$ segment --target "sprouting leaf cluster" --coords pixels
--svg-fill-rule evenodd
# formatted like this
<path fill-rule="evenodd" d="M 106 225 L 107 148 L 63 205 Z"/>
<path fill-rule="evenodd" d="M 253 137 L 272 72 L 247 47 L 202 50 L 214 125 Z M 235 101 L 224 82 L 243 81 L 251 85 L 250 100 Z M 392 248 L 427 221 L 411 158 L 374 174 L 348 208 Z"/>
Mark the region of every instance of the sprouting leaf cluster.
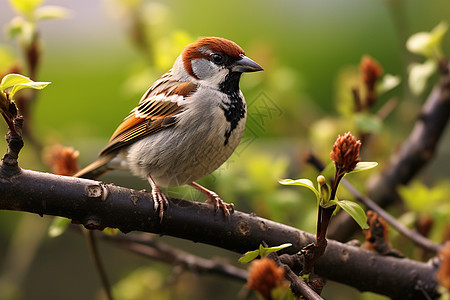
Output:
<path fill-rule="evenodd" d="M 279 182 L 284 185 L 296 185 L 308 188 L 310 190 L 315 194 L 317 201 L 318 205 L 324 208 L 330 207 L 334 205 L 338 206 L 349 214 L 358 224 L 362 229 L 367 229 L 368 227 L 366 220 L 366 216 L 364 211 L 362 207 L 357 203 L 353 201 L 348 200 L 330 199 L 331 190 L 330 186 L 326 182 L 326 178 L 322 175 L 317 176 L 317 184 L 318 182 L 317 189 L 311 180 L 307 179 L 296 179 L 298 180 L 286 179 L 280 180 Z M 356 166 L 354 170 L 348 173 L 353 173 L 371 169 L 377 166 L 377 162 L 359 162 Z"/>

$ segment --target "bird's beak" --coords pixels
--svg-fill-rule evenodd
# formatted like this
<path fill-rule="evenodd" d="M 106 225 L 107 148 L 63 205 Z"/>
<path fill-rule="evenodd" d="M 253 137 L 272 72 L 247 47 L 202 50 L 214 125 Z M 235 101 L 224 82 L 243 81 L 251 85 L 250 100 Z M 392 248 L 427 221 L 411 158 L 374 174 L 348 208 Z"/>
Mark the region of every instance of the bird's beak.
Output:
<path fill-rule="evenodd" d="M 251 59 L 246 56 L 242 56 L 242 58 L 236 61 L 232 67 L 231 70 L 233 72 L 251 72 L 262 71 L 263 69 L 262 67 Z"/>

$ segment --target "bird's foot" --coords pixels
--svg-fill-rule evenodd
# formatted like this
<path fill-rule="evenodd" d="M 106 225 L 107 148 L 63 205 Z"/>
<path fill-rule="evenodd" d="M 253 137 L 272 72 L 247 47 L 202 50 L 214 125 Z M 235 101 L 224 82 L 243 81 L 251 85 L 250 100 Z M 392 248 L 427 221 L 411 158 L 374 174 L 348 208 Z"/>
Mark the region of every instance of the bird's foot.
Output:
<path fill-rule="evenodd" d="M 229 218 L 232 212 L 233 214 L 234 210 L 234 204 L 232 203 L 227 203 L 225 202 L 214 192 L 205 188 L 198 184 L 194 182 L 193 181 L 190 185 L 203 193 L 208 196 L 208 199 L 204 202 L 211 204 L 215 206 L 215 213 L 217 213 L 219 209 L 222 209 L 225 215 L 225 216 Z"/>
<path fill-rule="evenodd" d="M 156 184 L 150 176 L 146 176 L 150 184 L 152 189 L 151 193 L 154 204 L 154 209 L 157 214 L 159 209 L 159 214 L 160 222 L 162 222 L 163 217 L 165 208 L 168 208 L 169 204 L 167 197 L 163 194 L 161 190 Z"/>

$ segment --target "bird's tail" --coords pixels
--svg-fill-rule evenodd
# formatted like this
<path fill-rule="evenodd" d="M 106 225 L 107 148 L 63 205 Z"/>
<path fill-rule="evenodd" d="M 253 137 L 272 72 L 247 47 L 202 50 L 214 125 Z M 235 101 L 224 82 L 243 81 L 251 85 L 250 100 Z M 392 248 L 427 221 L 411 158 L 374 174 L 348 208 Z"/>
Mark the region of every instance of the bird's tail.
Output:
<path fill-rule="evenodd" d="M 108 167 L 108 163 L 117 155 L 114 153 L 109 153 L 111 154 L 104 155 L 100 157 L 95 161 L 84 168 L 72 176 L 77 177 L 89 179 L 96 179 L 111 170 L 111 169 L 112 168 Z"/>

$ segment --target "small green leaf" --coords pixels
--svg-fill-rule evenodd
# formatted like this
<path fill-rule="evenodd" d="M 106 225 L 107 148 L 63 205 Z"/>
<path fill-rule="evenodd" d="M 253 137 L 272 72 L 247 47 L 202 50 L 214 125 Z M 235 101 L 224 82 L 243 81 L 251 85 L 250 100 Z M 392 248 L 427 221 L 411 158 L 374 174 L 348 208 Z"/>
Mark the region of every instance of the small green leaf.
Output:
<path fill-rule="evenodd" d="M 32 80 L 27 77 L 24 76 L 19 74 L 8 74 L 2 78 L 2 80 L 0 84 L 0 90 L 2 90 L 3 91 L 13 87 L 14 85 L 22 83 L 26 83 L 33 82 Z"/>
<path fill-rule="evenodd" d="M 356 165 L 355 169 L 348 173 L 354 173 L 363 171 L 371 169 L 376 167 L 379 164 L 376 162 L 360 162 Z"/>
<path fill-rule="evenodd" d="M 266 256 L 270 253 L 272 252 L 276 252 L 285 248 L 292 246 L 292 244 L 290 243 L 286 243 L 281 245 L 272 247 L 267 247 L 267 248 L 261 245 L 260 244 L 259 249 L 254 250 L 246 252 L 242 257 L 240 257 L 238 261 L 241 263 L 248 263 L 253 260 L 259 256 L 262 257 Z"/>
<path fill-rule="evenodd" d="M 267 247 L 267 248 L 260 245 L 260 256 L 263 257 L 267 256 L 269 253 L 276 252 L 285 248 L 292 246 L 292 244 L 290 243 L 286 243 L 281 245 L 272 247 Z"/>
<path fill-rule="evenodd" d="M 10 93 L 11 97 L 11 98 L 20 90 L 26 88 L 30 88 L 38 90 L 40 90 L 46 87 L 51 82 L 31 82 L 29 83 L 23 83 L 15 85 Z"/>
<path fill-rule="evenodd" d="M 61 217 L 55 217 L 52 222 L 50 226 L 48 231 L 48 235 L 53 238 L 57 237 L 64 233 L 66 230 L 71 221 L 69 219 Z"/>
<path fill-rule="evenodd" d="M 369 227 L 366 221 L 367 219 L 366 215 L 362 207 L 355 202 L 347 200 L 333 200 L 329 202 L 332 202 L 337 205 L 349 214 L 358 224 L 362 229 L 365 229 L 370 228 Z"/>
<path fill-rule="evenodd" d="M 60 19 L 67 18 L 70 14 L 69 10 L 59 6 L 47 5 L 48 6 L 43 6 L 36 9 L 35 14 L 34 14 L 37 21 L 51 19 Z"/>
<path fill-rule="evenodd" d="M 309 189 L 314 192 L 318 200 L 320 200 L 320 195 L 318 191 L 314 186 L 311 180 L 307 179 L 299 179 L 295 180 L 289 179 L 283 179 L 278 181 L 280 182 L 278 183 L 285 185 L 297 185 L 305 187 Z"/>
<path fill-rule="evenodd" d="M 41 89 L 45 88 L 51 82 L 34 82 L 29 78 L 19 74 L 9 74 L 2 78 L 0 85 L 0 90 L 3 91 L 9 90 L 10 98 L 14 97 L 15 93 L 24 88 Z"/>
<path fill-rule="evenodd" d="M 260 250 L 258 249 L 256 250 L 254 250 L 246 252 L 242 257 L 240 257 L 238 261 L 241 263 L 248 263 L 253 260 L 259 256 Z"/>
<path fill-rule="evenodd" d="M 437 69 L 437 66 L 434 60 L 429 59 L 422 63 L 411 63 L 409 66 L 409 71 L 408 84 L 411 91 L 416 95 L 420 95 L 425 89 L 428 78 L 434 74 Z"/>
<path fill-rule="evenodd" d="M 301 276 L 300 277 L 302 280 L 303 281 L 307 283 L 309 282 L 311 273 L 307 273 L 309 274 L 304 274 Z"/>
<path fill-rule="evenodd" d="M 6 28 L 6 32 L 9 38 L 13 38 L 21 34 L 23 30 L 22 29 L 23 25 L 25 22 L 23 18 L 19 16 L 15 16 L 7 25 Z"/>
<path fill-rule="evenodd" d="M 413 53 L 423 55 L 429 58 L 439 58 L 442 54 L 441 46 L 443 38 L 448 29 L 448 25 L 446 22 L 442 21 L 434 28 L 429 32 L 420 32 L 413 35 L 407 40 L 406 46 L 409 51 Z"/>
<path fill-rule="evenodd" d="M 401 80 L 400 76 L 395 76 L 391 74 L 387 74 L 383 76 L 381 80 L 377 86 L 377 90 L 378 94 L 382 94 L 393 89 L 399 85 L 401 81 Z"/>

